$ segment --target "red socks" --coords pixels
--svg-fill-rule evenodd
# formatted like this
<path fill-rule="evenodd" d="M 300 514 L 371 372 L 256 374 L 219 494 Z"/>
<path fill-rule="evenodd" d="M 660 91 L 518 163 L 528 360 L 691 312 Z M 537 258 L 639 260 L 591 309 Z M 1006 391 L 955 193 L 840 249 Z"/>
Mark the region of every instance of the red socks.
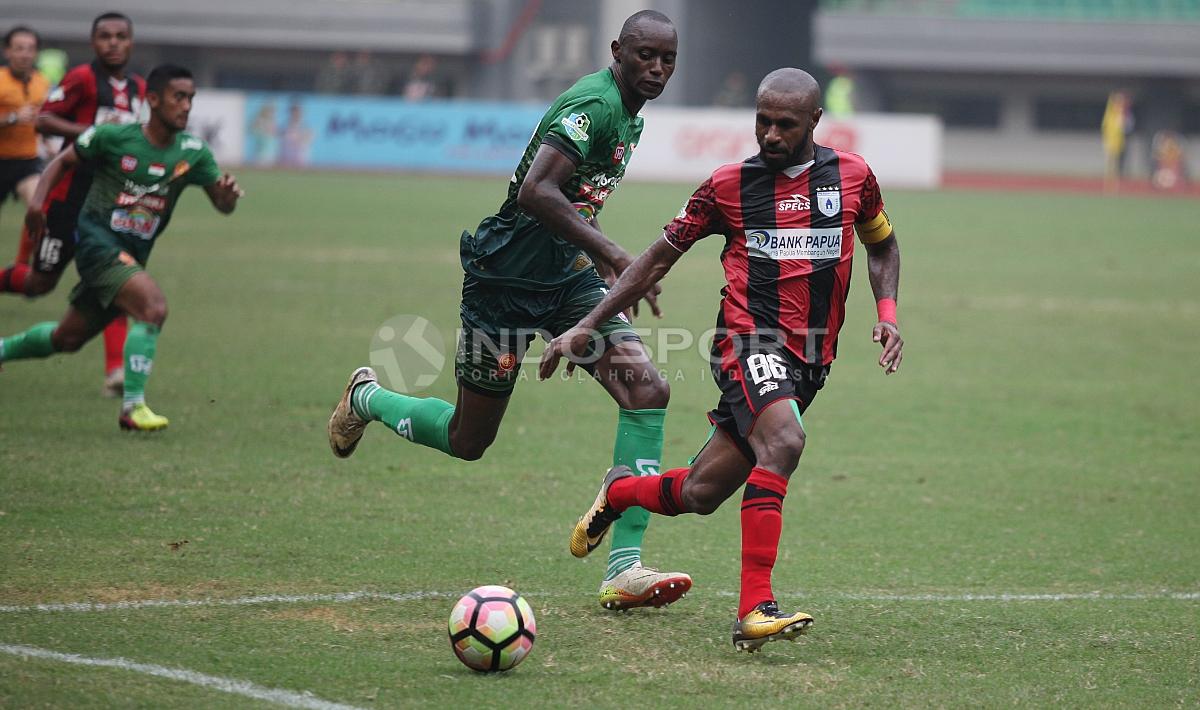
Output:
<path fill-rule="evenodd" d="M 124 368 L 124 347 L 128 329 L 128 319 L 122 314 L 109 323 L 104 330 L 105 356 L 105 374 L 111 373 L 115 370 Z"/>
<path fill-rule="evenodd" d="M 620 479 L 610 485 L 607 495 L 608 502 L 618 511 L 623 511 L 631 507 L 639 506 L 653 513 L 670 516 L 688 512 L 681 502 L 680 493 L 684 480 L 690 471 L 687 467 L 667 470 L 659 476 L 634 476 Z"/>
<path fill-rule="evenodd" d="M 776 560 L 782 525 L 782 504 L 786 493 L 788 480 L 784 476 L 756 466 L 747 479 L 741 507 L 742 557 L 741 590 L 738 612 L 739 620 L 760 603 L 774 599 L 771 583 L 771 573 Z"/>
<path fill-rule="evenodd" d="M 24 294 L 25 281 L 30 271 L 30 267 L 24 263 L 16 263 L 0 271 L 0 292 L 7 292 L 19 294 Z"/>

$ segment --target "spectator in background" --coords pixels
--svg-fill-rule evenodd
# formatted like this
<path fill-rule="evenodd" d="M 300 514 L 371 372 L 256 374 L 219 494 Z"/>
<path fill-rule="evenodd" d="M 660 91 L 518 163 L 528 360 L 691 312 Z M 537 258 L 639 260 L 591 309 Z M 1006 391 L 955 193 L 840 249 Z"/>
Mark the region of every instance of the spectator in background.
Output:
<path fill-rule="evenodd" d="M 431 98 L 435 95 L 436 87 L 434 79 L 434 74 L 436 70 L 436 60 L 432 55 L 426 54 L 418 58 L 404 86 L 402 94 L 406 100 L 417 101 Z"/>
<path fill-rule="evenodd" d="M 249 126 L 248 137 L 248 156 L 250 163 L 258 165 L 272 165 L 278 160 L 279 152 L 279 138 L 276 123 L 277 117 L 276 105 L 274 101 L 268 101 L 261 106 Z"/>
<path fill-rule="evenodd" d="M 741 72 L 734 70 L 727 74 L 713 100 L 713 105 L 718 107 L 739 108 L 747 108 L 751 102 L 751 97 L 748 89 L 745 75 Z"/>
<path fill-rule="evenodd" d="M 1124 175 L 1128 150 L 1128 138 L 1135 128 L 1130 97 L 1125 91 L 1117 90 L 1110 94 L 1101 123 L 1102 142 L 1106 160 L 1105 179 L 1105 191 L 1116 192 Z"/>
<path fill-rule="evenodd" d="M 849 71 L 844 66 L 837 65 L 829 67 L 832 76 L 827 85 L 824 102 L 825 115 L 835 118 L 842 118 L 851 116 L 854 112 L 854 80 Z"/>
<path fill-rule="evenodd" d="M 349 58 L 346 52 L 339 51 L 332 54 L 328 62 L 319 71 L 315 80 L 315 89 L 316 93 L 331 94 L 348 93 L 351 81 L 351 69 L 349 63 Z"/>
<path fill-rule="evenodd" d="M 369 51 L 361 50 L 356 55 L 351 76 L 354 85 L 355 93 L 366 95 L 382 95 L 386 93 L 389 78 L 385 69 L 374 59 Z"/>
<path fill-rule="evenodd" d="M 290 167 L 297 167 L 307 165 L 309 158 L 309 150 L 313 137 L 313 131 L 304 124 L 302 105 L 297 100 L 289 105 L 287 122 L 283 127 L 280 135 L 279 148 L 279 165 Z"/>
<path fill-rule="evenodd" d="M 1175 131 L 1163 130 L 1155 134 L 1152 144 L 1152 155 L 1153 161 L 1152 184 L 1156 189 L 1169 191 L 1186 188 L 1188 181 L 1185 156 L 1186 151 L 1182 136 Z"/>
<path fill-rule="evenodd" d="M 58 84 L 66 74 L 69 65 L 67 53 L 60 49 L 48 48 L 40 50 L 37 60 L 37 68 L 52 86 Z"/>

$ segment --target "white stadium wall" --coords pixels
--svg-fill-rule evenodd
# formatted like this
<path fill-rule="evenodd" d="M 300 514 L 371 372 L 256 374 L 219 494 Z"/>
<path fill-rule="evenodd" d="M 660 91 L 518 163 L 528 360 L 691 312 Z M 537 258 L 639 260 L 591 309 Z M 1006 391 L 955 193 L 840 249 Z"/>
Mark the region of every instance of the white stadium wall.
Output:
<path fill-rule="evenodd" d="M 234 166 L 244 163 L 245 133 L 246 121 L 245 96 L 241 91 L 198 90 L 188 122 L 188 131 L 206 141 L 212 150 L 219 164 L 223 166 Z"/>

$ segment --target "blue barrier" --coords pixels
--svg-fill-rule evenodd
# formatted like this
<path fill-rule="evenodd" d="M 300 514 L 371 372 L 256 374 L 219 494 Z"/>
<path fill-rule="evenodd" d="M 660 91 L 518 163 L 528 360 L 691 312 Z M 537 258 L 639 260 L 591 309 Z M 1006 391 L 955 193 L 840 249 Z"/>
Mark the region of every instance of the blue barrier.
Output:
<path fill-rule="evenodd" d="M 385 168 L 482 173 L 512 173 L 545 107 L 504 103 L 457 101 L 406 102 L 398 99 L 263 93 L 249 93 L 246 98 L 245 162 L 254 165 Z"/>

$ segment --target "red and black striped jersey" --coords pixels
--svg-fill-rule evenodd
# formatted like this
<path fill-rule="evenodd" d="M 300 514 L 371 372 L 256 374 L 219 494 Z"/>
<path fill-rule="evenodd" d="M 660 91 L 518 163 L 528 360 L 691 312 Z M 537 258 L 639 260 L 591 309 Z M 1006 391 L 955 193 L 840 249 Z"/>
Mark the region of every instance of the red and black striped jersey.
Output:
<path fill-rule="evenodd" d="M 721 257 L 726 279 L 718 320 L 718 337 L 756 335 L 785 341 L 787 349 L 807 363 L 828 365 L 835 358 L 838 332 L 844 321 L 854 247 L 854 226 L 876 218 L 884 206 L 875 176 L 862 156 L 817 145 L 813 163 L 777 171 L 767 167 L 759 157 L 720 167 L 692 195 L 678 217 L 664 227 L 664 238 L 679 251 L 686 251 L 698 240 L 712 234 L 723 234 L 727 241 Z"/>
<path fill-rule="evenodd" d="M 78 123 L 92 125 L 113 123 L 124 124 L 139 122 L 145 120 L 145 81 L 138 75 L 129 72 L 123 80 L 112 79 L 100 66 L 97 60 L 89 64 L 79 65 L 68 71 L 59 85 L 52 90 L 40 112 Z M 49 201 L 66 201 L 80 206 L 90 184 L 90 176 L 85 169 L 83 179 L 76 179 L 75 173 L 67 174 L 48 197 Z"/>

